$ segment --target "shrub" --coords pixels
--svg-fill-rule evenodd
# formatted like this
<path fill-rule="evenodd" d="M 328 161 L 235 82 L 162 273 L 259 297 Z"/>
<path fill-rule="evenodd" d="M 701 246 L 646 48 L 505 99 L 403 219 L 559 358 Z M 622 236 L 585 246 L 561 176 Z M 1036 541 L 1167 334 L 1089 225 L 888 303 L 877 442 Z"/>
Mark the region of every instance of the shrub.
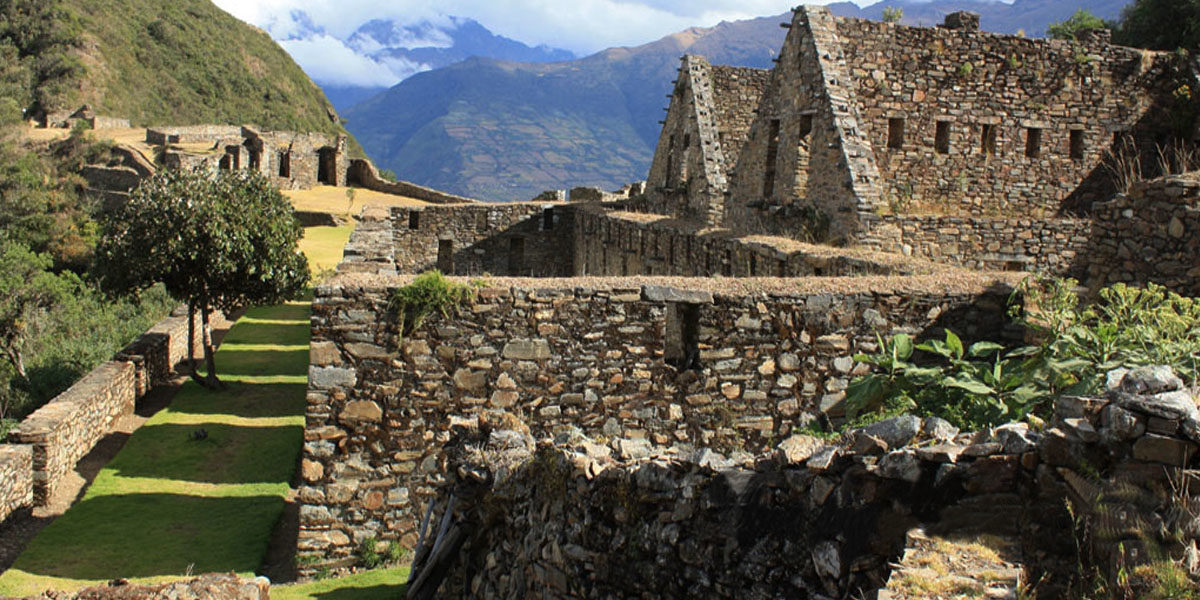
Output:
<path fill-rule="evenodd" d="M 419 275 L 408 285 L 397 289 L 392 293 L 389 303 L 389 312 L 399 320 L 401 335 L 407 335 L 420 326 L 427 317 L 436 312 L 445 317 L 450 315 L 460 306 L 473 298 L 476 290 L 483 285 L 480 281 L 467 285 L 449 281 L 440 271 L 432 270 Z"/>
<path fill-rule="evenodd" d="M 1012 349 L 985 340 L 966 347 L 956 334 L 946 329 L 944 337 L 917 344 L 904 333 L 879 342 L 879 352 L 854 356 L 857 361 L 874 366 L 874 372 L 854 379 L 847 390 L 846 409 L 848 419 L 861 419 L 863 414 L 908 412 L 940 416 L 960 427 L 975 429 L 1021 419 L 1037 422 L 1049 416 L 1052 398 L 1062 393 L 1093 394 L 1103 391 L 1104 375 L 1114 368 L 1158 364 L 1171 364 L 1185 381 L 1194 385 L 1200 377 L 1200 303 L 1150 283 L 1143 289 L 1119 284 L 1100 290 L 1096 302 L 1083 306 L 1074 290 L 1078 282 L 1070 279 L 1027 278 L 1013 296 L 1024 298 L 1024 305 L 1012 303 L 1009 313 L 1033 335 L 1035 344 Z"/>

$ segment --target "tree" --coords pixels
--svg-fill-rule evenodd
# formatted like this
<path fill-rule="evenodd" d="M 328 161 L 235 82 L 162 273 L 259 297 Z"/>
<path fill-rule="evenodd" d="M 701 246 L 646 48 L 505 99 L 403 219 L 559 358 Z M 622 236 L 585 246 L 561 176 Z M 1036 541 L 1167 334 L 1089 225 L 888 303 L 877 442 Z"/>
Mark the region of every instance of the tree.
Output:
<path fill-rule="evenodd" d="M 884 7 L 882 13 L 882 20 L 886 23 L 899 23 L 903 17 L 903 9 L 899 7 Z"/>
<path fill-rule="evenodd" d="M 1106 22 L 1085 9 L 1080 8 L 1068 19 L 1050 24 L 1047 28 L 1048 37 L 1061 40 L 1074 40 L 1077 31 L 1088 29 L 1101 29 L 1109 27 Z"/>
<path fill-rule="evenodd" d="M 1114 42 L 1125 45 L 1157 50 L 1200 49 L 1200 0 L 1137 0 L 1123 9 L 1120 23 L 1114 32 Z"/>
<path fill-rule="evenodd" d="M 227 313 L 255 304 L 274 303 L 297 297 L 309 280 L 308 263 L 297 247 L 302 231 L 287 200 L 263 175 L 249 171 L 219 172 L 164 170 L 142 184 L 126 204 L 103 222 L 103 234 L 97 249 L 96 270 L 104 287 L 112 293 L 136 293 L 160 281 L 172 297 L 188 304 L 190 349 L 195 347 L 195 315 L 199 311 L 206 377 L 199 376 L 193 351 L 188 351 L 194 380 L 209 388 L 224 387 L 217 377 L 211 339 L 210 312 L 217 309 Z"/>
<path fill-rule="evenodd" d="M 25 364 L 24 353 L 28 341 L 38 330 L 47 311 L 64 298 L 78 288 L 79 280 L 72 274 L 57 275 L 47 270 L 53 262 L 49 256 L 32 252 L 25 245 L 3 241 L 0 245 L 0 350 L 20 381 L 28 385 L 28 375 Z M 11 395 L 5 390 L 0 390 L 0 420 L 6 416 Z"/>

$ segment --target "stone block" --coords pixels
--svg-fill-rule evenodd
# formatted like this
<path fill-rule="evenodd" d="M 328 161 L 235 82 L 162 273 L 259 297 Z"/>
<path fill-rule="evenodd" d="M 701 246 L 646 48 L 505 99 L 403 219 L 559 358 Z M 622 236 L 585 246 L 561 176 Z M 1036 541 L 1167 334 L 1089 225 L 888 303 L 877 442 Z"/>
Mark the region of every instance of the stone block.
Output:
<path fill-rule="evenodd" d="M 645 301 L 696 304 L 713 304 L 713 297 L 712 292 L 688 290 L 667 286 L 647 285 L 642 287 L 642 297 Z"/>
<path fill-rule="evenodd" d="M 532 361 L 549 359 L 552 355 L 548 341 L 544 339 L 514 339 L 505 344 L 501 353 L 502 357 L 511 360 L 528 360 Z"/>
<path fill-rule="evenodd" d="M 312 389 L 351 388 L 357 384 L 357 373 L 355 369 L 351 368 L 329 367 L 309 366 L 309 384 Z"/>
<path fill-rule="evenodd" d="M 1173 466 L 1182 467 L 1189 463 L 1197 448 L 1195 444 L 1188 441 L 1152 434 L 1146 434 L 1135 442 L 1133 448 L 1133 455 L 1135 459 L 1150 462 L 1156 462 Z"/>

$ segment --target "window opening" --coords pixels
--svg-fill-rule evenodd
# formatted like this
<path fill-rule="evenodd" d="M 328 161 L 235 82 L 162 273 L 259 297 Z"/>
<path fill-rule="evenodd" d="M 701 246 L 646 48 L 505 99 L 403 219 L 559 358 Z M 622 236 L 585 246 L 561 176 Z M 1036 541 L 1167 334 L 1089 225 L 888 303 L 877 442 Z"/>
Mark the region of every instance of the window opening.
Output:
<path fill-rule="evenodd" d="M 1083 159 L 1084 149 L 1083 130 L 1078 129 L 1070 130 L 1069 139 L 1069 155 L 1071 159 L 1079 160 Z"/>
<path fill-rule="evenodd" d="M 935 142 L 935 152 L 946 155 L 949 151 L 950 131 L 950 121 L 939 121 L 936 123 Z"/>
<path fill-rule="evenodd" d="M 1040 155 L 1040 149 L 1042 133 L 1042 129 L 1030 127 L 1026 129 L 1026 138 L 1025 155 L 1029 158 L 1038 158 Z"/>
<path fill-rule="evenodd" d="M 902 149 L 904 143 L 905 123 L 905 119 L 901 117 L 888 118 L 888 139 L 887 146 L 891 149 Z"/>
<path fill-rule="evenodd" d="M 408 214 L 409 217 L 408 222 L 408 228 L 411 230 L 418 230 L 420 226 L 420 212 L 415 210 L 410 210 Z"/>
<path fill-rule="evenodd" d="M 441 239 L 438 244 L 437 269 L 443 273 L 448 275 L 454 273 L 453 248 L 453 240 Z"/>
<path fill-rule="evenodd" d="M 981 127 L 981 142 L 980 151 L 984 154 L 994 155 L 996 151 L 997 136 L 995 124 L 983 124 Z"/>
<path fill-rule="evenodd" d="M 763 188 L 763 196 L 768 198 L 774 195 L 775 172 L 780 130 L 780 123 L 779 119 L 770 119 L 768 129 L 768 141 Z"/>
<path fill-rule="evenodd" d="M 681 371 L 700 368 L 699 355 L 699 329 L 700 305 L 692 303 L 673 302 L 668 303 L 665 328 L 664 361 Z"/>

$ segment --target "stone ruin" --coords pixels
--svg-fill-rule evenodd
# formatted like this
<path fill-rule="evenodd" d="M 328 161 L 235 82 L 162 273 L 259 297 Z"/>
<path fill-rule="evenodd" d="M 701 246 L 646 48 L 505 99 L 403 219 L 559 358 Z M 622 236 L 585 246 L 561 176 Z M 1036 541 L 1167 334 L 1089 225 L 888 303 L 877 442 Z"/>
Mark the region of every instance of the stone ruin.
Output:
<path fill-rule="evenodd" d="M 1064 498 L 1105 515 L 1132 515 L 1117 537 L 1195 554 L 1193 540 L 1159 536 L 1158 524 L 1194 528 L 1176 509 L 1194 504 L 1171 494 L 1195 475 L 1195 403 L 1173 378 L 1157 371 L 1114 380 L 1108 398 L 1059 398 L 1055 420 L 1039 433 L 1019 424 L 967 434 L 903 419 L 827 442 L 806 436 L 807 424 L 844 422 L 846 388 L 869 368 L 853 356 L 878 350 L 879 338 L 905 333 L 924 340 L 950 328 L 970 340 L 1022 341 L 1005 312 L 1016 285 L 1030 271 L 1076 275 L 1094 287 L 1117 281 L 1160 283 L 1184 294 L 1198 290 L 1199 174 L 1169 176 L 1118 190 L 1103 164 L 1106 154 L 1154 145 L 1164 134 L 1163 105 L 1180 72 L 1167 55 L 1111 46 L 1100 36 L 1062 43 L 982 33 L 962 14 L 935 29 L 834 18 L 822 7 L 797 8 L 777 67 L 769 71 L 714 66 L 686 56 L 644 192 L 622 199 L 583 194 L 573 203 L 558 194 L 523 203 L 465 203 L 373 209 L 363 213 L 336 277 L 315 293 L 298 548 L 307 571 L 350 568 L 364 539 L 395 540 L 418 551 L 414 597 L 678 597 L 702 589 L 704 597 L 841 597 L 859 592 L 891 598 L 904 553 L 929 544 L 919 531 L 1000 535 L 1022 550 L 1002 571 L 1054 574 L 1070 532 Z M 400 332 L 389 295 L 421 272 L 434 269 L 484 285 L 457 313 L 431 315 L 412 332 Z M 1133 565 L 1147 554 L 1113 556 L 1111 543 L 1094 553 L 1114 565 Z M 1014 523 L 1032 524 L 1033 538 L 1011 529 Z"/>
<path fill-rule="evenodd" d="M 321 184 L 334 186 L 346 185 L 350 163 L 346 156 L 346 135 L 329 136 L 325 134 L 263 131 L 247 126 L 191 126 L 146 129 L 146 144 L 162 148 L 163 164 L 169 168 L 198 168 L 228 170 L 255 170 L 267 175 L 280 189 L 308 189 Z"/>

